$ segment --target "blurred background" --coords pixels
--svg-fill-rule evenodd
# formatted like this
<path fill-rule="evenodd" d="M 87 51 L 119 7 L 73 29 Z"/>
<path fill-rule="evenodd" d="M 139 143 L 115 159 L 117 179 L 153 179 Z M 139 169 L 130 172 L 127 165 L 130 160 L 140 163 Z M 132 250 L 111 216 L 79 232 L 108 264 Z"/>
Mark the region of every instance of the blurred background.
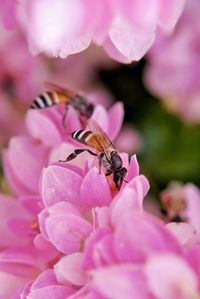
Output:
<path fill-rule="evenodd" d="M 1 153 L 6 146 L 11 136 L 21 134 L 25 132 L 24 117 L 26 112 L 33 99 L 44 90 L 43 82 L 47 81 L 85 92 L 90 100 L 96 103 L 101 103 L 108 107 L 116 101 L 123 101 L 125 110 L 124 128 L 115 143 L 120 150 L 127 151 L 131 154 L 137 154 L 142 173 L 146 175 L 150 182 L 151 188 L 150 192 L 153 197 L 157 197 L 160 191 L 167 186 L 170 181 L 193 182 L 200 187 L 200 94 L 199 75 L 200 69 L 198 65 L 200 61 L 200 27 L 197 20 L 200 12 L 200 5 L 192 8 L 186 8 L 171 37 L 160 37 L 151 50 L 140 62 L 124 65 L 110 59 L 101 48 L 94 45 L 90 46 L 87 50 L 64 59 L 59 58 L 55 59 L 42 55 L 32 56 L 22 33 L 16 30 L 11 31 L 1 28 L 0 49 L 0 143 Z M 1 177 L 0 192 L 8 192 L 7 185 L 5 181 L 1 161 Z"/>

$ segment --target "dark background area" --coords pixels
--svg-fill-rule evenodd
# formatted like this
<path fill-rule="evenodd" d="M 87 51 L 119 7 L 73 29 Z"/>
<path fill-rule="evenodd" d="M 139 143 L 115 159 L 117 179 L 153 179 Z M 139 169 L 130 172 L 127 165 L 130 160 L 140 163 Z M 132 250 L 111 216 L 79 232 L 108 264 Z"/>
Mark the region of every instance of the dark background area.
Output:
<path fill-rule="evenodd" d="M 113 70 L 109 71 L 100 70 L 99 75 L 100 79 L 112 93 L 117 100 L 123 100 L 125 107 L 125 121 L 131 124 L 138 129 L 142 136 L 144 141 L 144 145 L 141 151 L 137 153 L 138 158 L 142 173 L 146 175 L 150 182 L 151 188 L 151 192 L 155 195 L 171 181 L 175 180 L 183 182 L 192 182 L 200 186 L 200 125 L 193 125 L 187 124 L 174 115 L 167 111 L 161 101 L 151 96 L 145 88 L 142 81 L 143 70 L 146 62 L 144 60 L 134 65 L 123 65 Z"/>

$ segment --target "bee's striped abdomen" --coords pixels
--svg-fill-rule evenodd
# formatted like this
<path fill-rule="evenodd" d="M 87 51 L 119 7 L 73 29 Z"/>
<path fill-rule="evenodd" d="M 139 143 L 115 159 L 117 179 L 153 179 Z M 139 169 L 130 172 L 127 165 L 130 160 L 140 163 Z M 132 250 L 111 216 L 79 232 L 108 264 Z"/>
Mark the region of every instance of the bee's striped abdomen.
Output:
<path fill-rule="evenodd" d="M 71 133 L 71 137 L 80 143 L 84 144 L 95 149 L 98 152 L 102 152 L 102 147 L 100 143 L 98 141 L 95 135 L 92 131 L 80 130 L 78 131 L 74 131 L 76 132 Z"/>
<path fill-rule="evenodd" d="M 41 109 L 53 106 L 54 105 L 58 104 L 62 101 L 59 100 L 59 94 L 58 94 L 55 92 L 47 92 L 42 94 L 37 97 L 36 98 L 33 102 L 30 108 L 33 109 Z"/>
<path fill-rule="evenodd" d="M 94 132 L 83 130 L 78 130 L 80 131 L 76 131 L 72 133 L 71 132 L 71 137 L 77 141 L 79 142 L 87 145 L 88 138 L 89 140 L 92 137 L 93 133 Z"/>

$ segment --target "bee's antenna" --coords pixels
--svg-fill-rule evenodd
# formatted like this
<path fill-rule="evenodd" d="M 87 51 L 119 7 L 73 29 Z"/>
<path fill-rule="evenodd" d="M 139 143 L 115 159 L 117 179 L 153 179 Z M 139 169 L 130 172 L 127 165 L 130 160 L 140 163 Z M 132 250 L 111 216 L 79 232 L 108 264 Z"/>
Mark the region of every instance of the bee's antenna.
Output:
<path fill-rule="evenodd" d="M 126 183 L 127 183 L 129 182 L 124 179 L 122 180 Z"/>

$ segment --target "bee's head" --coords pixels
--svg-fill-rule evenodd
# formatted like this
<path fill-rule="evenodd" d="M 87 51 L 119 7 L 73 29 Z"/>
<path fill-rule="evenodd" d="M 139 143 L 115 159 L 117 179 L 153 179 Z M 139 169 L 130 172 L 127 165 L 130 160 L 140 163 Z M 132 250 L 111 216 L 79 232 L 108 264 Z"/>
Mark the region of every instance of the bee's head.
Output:
<path fill-rule="evenodd" d="M 127 173 L 127 169 L 124 167 L 123 167 L 119 169 L 114 171 L 113 174 L 113 178 L 115 185 L 118 190 L 120 190 L 122 183 L 123 182 L 125 177 Z"/>

